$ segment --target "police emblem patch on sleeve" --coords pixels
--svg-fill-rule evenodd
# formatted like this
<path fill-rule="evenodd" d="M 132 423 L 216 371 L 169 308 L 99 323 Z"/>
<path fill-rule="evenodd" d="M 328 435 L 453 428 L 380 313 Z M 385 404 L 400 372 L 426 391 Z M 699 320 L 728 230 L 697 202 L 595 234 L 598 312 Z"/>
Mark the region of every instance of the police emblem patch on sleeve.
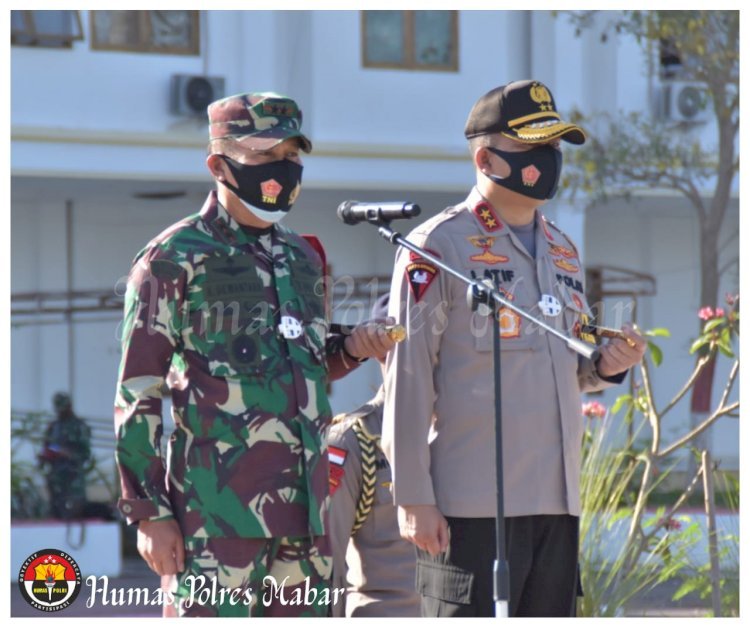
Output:
<path fill-rule="evenodd" d="M 416 302 L 419 302 L 424 295 L 431 284 L 437 276 L 439 271 L 435 265 L 412 252 L 410 255 L 410 262 L 406 268 L 406 275 L 413 295 Z M 433 251 L 429 252 L 437 256 Z"/>

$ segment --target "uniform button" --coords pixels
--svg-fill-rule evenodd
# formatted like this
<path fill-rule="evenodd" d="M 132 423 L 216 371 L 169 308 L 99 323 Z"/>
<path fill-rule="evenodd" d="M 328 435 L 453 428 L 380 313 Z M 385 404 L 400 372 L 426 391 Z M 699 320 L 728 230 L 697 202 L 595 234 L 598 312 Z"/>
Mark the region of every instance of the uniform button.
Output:
<path fill-rule="evenodd" d="M 132 512 L 132 507 L 130 504 L 126 504 L 122 506 L 122 509 L 123 513 L 128 514 Z"/>

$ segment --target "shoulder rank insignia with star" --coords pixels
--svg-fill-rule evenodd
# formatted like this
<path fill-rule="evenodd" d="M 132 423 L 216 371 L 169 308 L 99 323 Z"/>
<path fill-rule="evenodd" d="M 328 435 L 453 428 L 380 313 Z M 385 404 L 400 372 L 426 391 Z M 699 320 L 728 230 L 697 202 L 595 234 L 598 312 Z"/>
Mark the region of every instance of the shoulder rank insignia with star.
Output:
<path fill-rule="evenodd" d="M 472 210 L 482 224 L 485 230 L 489 232 L 497 231 L 502 229 L 503 225 L 491 205 L 485 202 L 479 202 Z"/>

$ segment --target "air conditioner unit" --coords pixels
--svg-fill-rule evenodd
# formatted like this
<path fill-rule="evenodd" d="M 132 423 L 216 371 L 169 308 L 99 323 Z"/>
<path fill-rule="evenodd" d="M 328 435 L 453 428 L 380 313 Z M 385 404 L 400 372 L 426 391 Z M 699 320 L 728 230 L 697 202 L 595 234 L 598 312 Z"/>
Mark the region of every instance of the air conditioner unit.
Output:
<path fill-rule="evenodd" d="M 695 82 L 675 81 L 662 84 L 662 118 L 669 121 L 684 123 L 696 123 L 708 121 L 710 113 L 707 89 L 704 84 Z"/>
<path fill-rule="evenodd" d="M 207 107 L 211 102 L 224 97 L 224 78 L 198 75 L 184 75 L 180 74 L 171 76 L 170 105 L 170 110 L 172 114 L 187 116 L 205 116 Z"/>

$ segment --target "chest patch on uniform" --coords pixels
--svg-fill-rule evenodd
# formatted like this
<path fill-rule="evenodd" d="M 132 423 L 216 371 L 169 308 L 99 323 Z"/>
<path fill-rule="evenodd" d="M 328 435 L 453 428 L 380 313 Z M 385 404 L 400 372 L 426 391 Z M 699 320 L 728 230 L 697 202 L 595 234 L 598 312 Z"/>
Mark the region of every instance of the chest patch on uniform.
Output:
<path fill-rule="evenodd" d="M 495 242 L 496 238 L 491 236 L 468 236 L 467 238 L 470 243 L 477 248 L 481 249 L 481 253 L 474 255 L 469 258 L 472 261 L 480 262 L 491 265 L 494 264 L 509 262 L 508 256 L 494 254 L 490 250 Z"/>
<path fill-rule="evenodd" d="M 410 254 L 410 263 L 406 268 L 406 273 L 412 293 L 416 302 L 419 302 L 424 295 L 431 284 L 437 276 L 439 271 L 435 265 L 412 252 Z M 437 256 L 433 251 L 429 252 Z"/>
<path fill-rule="evenodd" d="M 556 245 L 550 244 L 549 248 L 550 255 L 561 256 L 568 259 L 572 259 L 577 258 L 577 254 L 572 250 L 567 248 L 560 245 Z"/>
<path fill-rule="evenodd" d="M 580 293 L 583 293 L 583 285 L 581 281 L 576 279 L 576 280 L 566 275 L 556 274 L 556 278 L 558 281 L 563 283 L 570 288 Z"/>
<path fill-rule="evenodd" d="M 595 336 L 591 334 L 582 332 L 582 327 L 589 324 L 589 317 L 585 314 L 581 313 L 579 320 L 575 322 L 573 329 L 573 335 L 578 338 L 586 342 L 596 345 L 597 343 Z"/>
<path fill-rule="evenodd" d="M 520 337 L 521 319 L 520 315 L 505 307 L 504 307 L 499 310 L 498 315 L 500 330 L 500 337 L 503 339 L 516 338 Z"/>
<path fill-rule="evenodd" d="M 562 310 L 562 306 L 559 300 L 552 295 L 547 294 L 543 294 L 541 299 L 538 303 L 538 305 L 543 314 L 548 317 L 555 317 L 559 315 Z"/>
<path fill-rule="evenodd" d="M 502 229 L 503 225 L 497 216 L 493 208 L 488 203 L 480 202 L 472 210 L 475 215 L 480 221 L 485 230 L 491 232 L 497 231 Z"/>
<path fill-rule="evenodd" d="M 567 272 L 573 273 L 578 272 L 579 268 L 576 265 L 569 262 L 564 259 L 553 259 L 555 266 Z"/>

